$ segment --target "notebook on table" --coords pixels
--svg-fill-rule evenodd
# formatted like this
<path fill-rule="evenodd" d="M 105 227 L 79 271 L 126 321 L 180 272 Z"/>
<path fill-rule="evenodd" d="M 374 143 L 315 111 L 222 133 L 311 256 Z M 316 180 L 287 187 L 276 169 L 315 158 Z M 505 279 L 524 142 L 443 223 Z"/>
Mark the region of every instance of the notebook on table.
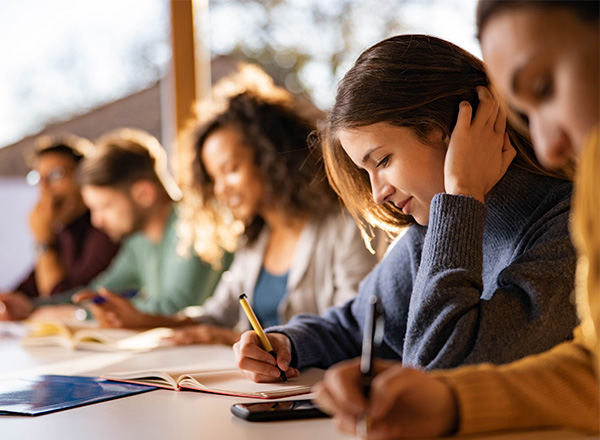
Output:
<path fill-rule="evenodd" d="M 266 399 L 280 398 L 310 393 L 312 385 L 322 379 L 325 370 L 311 368 L 301 372 L 300 376 L 291 379 L 286 383 L 281 382 L 271 383 L 256 383 L 249 379 L 237 368 L 230 366 L 219 368 L 202 369 L 202 367 L 195 368 L 173 368 L 158 370 L 140 370 L 124 372 L 105 373 L 101 377 L 106 379 L 128 383 L 150 385 L 177 391 L 189 390 L 243 397 Z"/>
<path fill-rule="evenodd" d="M 168 328 L 157 328 L 146 331 L 124 329 L 102 328 L 90 323 L 70 323 L 58 321 L 29 321 L 25 323 L 29 329 L 29 333 L 20 342 L 26 347 L 51 346 L 59 346 L 71 349 L 99 351 L 146 351 L 161 347 L 173 345 L 166 339 L 172 335 L 173 330 Z"/>
<path fill-rule="evenodd" d="M 155 387 L 113 382 L 93 377 L 50 375 L 43 375 L 29 378 L 10 379 L 0 380 L 0 416 L 34 416 L 86 405 L 155 390 Z"/>

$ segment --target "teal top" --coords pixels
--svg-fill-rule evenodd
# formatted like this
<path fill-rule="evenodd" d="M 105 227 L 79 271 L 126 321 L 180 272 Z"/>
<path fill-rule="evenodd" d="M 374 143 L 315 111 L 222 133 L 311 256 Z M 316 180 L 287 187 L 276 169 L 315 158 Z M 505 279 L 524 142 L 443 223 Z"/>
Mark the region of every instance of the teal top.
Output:
<path fill-rule="evenodd" d="M 228 255 L 222 270 L 217 271 L 193 254 L 188 257 L 180 255 L 177 251 L 179 239 L 176 233 L 177 215 L 176 209 L 173 209 L 161 241 L 157 244 L 150 241 L 144 233 L 138 232 L 125 239 L 119 252 L 107 270 L 93 280 L 89 287 L 93 289 L 103 286 L 112 291 L 122 292 L 128 290 L 140 290 L 132 302 L 142 312 L 167 315 L 175 313 L 188 306 L 200 305 L 213 293 L 222 273 L 230 264 L 232 257 Z"/>
<path fill-rule="evenodd" d="M 279 305 L 287 291 L 288 272 L 282 275 L 275 275 L 267 271 L 263 266 L 261 269 L 256 285 L 253 298 L 253 309 L 261 325 L 265 327 L 281 324 L 278 317 L 278 309 Z"/>

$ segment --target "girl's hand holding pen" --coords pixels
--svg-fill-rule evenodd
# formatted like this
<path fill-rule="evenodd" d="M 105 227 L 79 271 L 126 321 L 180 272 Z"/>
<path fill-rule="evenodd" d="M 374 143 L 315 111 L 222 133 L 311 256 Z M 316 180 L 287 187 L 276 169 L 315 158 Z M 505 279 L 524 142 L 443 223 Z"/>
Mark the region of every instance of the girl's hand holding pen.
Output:
<path fill-rule="evenodd" d="M 268 333 L 267 337 L 277 355 L 277 361 L 264 349 L 256 332 L 251 330 L 243 333 L 240 339 L 233 347 L 236 360 L 239 368 L 243 370 L 244 374 L 249 378 L 255 382 L 276 382 L 281 381 L 279 367 L 285 374 L 288 379 L 299 376 L 299 371 L 289 366 L 292 357 L 291 350 L 291 343 L 288 337 L 279 333 Z"/>
<path fill-rule="evenodd" d="M 356 434 L 357 418 L 364 414 L 369 414 L 371 420 L 368 435 L 368 439 L 432 437 L 450 434 L 456 430 L 458 422 L 458 408 L 450 387 L 440 380 L 429 374 L 416 370 L 402 367 L 401 363 L 393 361 L 375 360 L 376 375 L 371 383 L 368 403 L 362 392 L 362 375 L 359 369 L 359 358 L 349 361 L 341 362 L 327 371 L 322 382 L 315 386 L 316 401 L 321 408 L 333 416 L 338 429 L 347 433 Z"/>

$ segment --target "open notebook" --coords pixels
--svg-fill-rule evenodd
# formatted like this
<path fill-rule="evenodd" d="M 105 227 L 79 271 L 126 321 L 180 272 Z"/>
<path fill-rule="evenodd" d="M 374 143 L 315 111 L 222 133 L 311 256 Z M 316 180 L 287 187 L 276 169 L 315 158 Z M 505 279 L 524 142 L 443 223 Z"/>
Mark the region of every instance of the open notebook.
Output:
<path fill-rule="evenodd" d="M 105 373 L 102 378 L 116 381 L 155 386 L 175 390 L 191 390 L 242 397 L 248 397 L 264 399 L 278 398 L 309 393 L 312 386 L 323 377 L 324 370 L 312 368 L 302 372 L 299 377 L 290 379 L 287 383 L 280 382 L 274 383 L 255 383 L 244 375 L 240 370 L 229 366 L 222 368 L 214 368 L 208 369 L 172 368 L 160 370 L 141 370 L 125 372 Z"/>
<path fill-rule="evenodd" d="M 66 348 L 99 351 L 145 351 L 164 346 L 172 345 L 169 341 L 164 339 L 172 335 L 172 329 L 164 328 L 157 328 L 146 331 L 141 331 L 122 329 L 100 328 L 91 323 L 67 323 L 59 321 L 30 321 L 26 323 L 29 333 L 20 341 L 25 347 L 42 346 L 61 346 Z"/>

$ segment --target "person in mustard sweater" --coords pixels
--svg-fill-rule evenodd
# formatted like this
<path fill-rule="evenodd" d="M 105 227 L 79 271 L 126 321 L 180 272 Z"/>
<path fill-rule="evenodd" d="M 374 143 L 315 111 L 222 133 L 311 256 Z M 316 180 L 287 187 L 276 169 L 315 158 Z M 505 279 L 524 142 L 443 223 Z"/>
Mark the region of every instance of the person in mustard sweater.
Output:
<path fill-rule="evenodd" d="M 572 218 L 572 236 L 580 254 L 577 285 L 577 305 L 582 324 L 575 329 L 574 339 L 543 353 L 501 366 L 486 364 L 428 373 L 404 367 L 396 362 L 377 361 L 377 374 L 372 383 L 368 402 L 363 398 L 357 359 L 329 369 L 323 382 L 317 386 L 317 402 L 328 412 L 334 415 L 339 429 L 354 433 L 358 416 L 367 413 L 372 417 L 368 438 L 428 437 L 452 434 L 469 434 L 487 431 L 549 427 L 566 427 L 592 433 L 600 432 L 599 386 L 600 272 L 600 148 L 598 132 L 600 93 L 599 2 L 590 2 L 481 0 L 478 9 L 478 25 L 483 54 L 493 82 L 510 105 L 527 118 L 538 160 L 548 168 L 559 168 L 577 162 L 576 190 Z"/>

